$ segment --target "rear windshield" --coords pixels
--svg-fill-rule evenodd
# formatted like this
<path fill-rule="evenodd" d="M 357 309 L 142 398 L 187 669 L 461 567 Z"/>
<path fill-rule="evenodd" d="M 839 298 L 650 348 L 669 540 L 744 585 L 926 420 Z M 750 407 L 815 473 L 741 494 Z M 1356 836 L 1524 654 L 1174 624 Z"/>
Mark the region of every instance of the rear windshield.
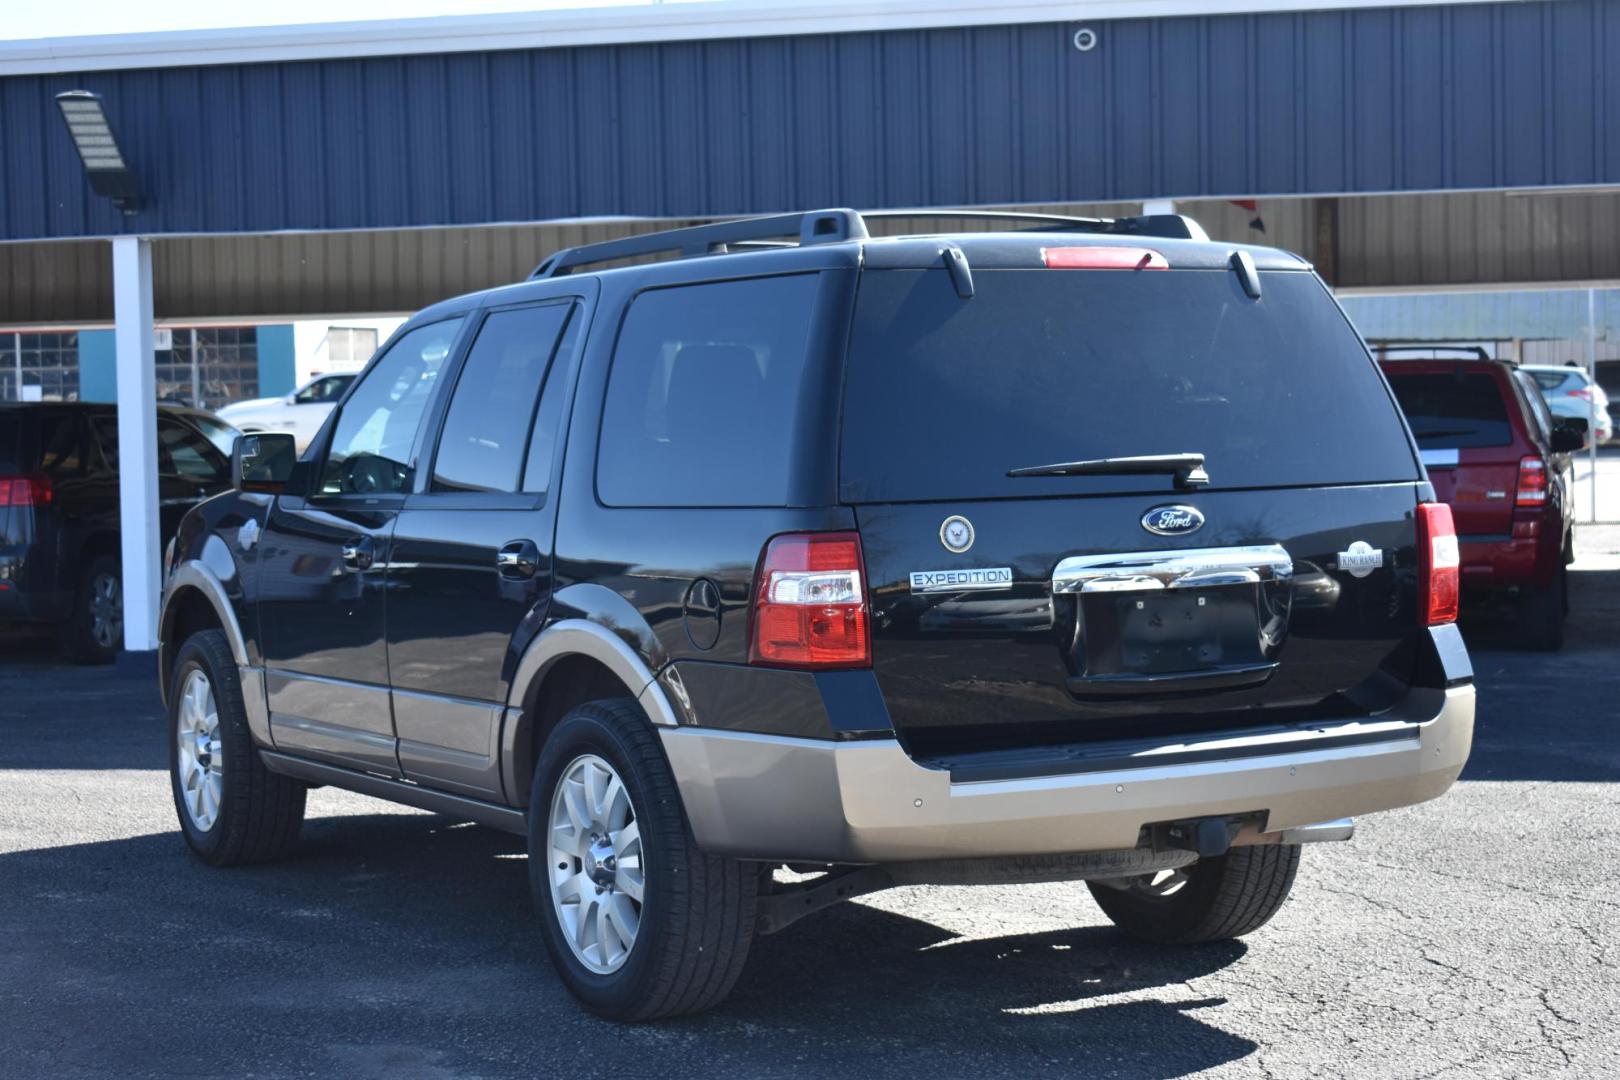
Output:
<path fill-rule="evenodd" d="M 1313 275 L 1296 272 L 1263 273 L 1263 297 L 1253 301 L 1228 271 L 974 270 L 975 296 L 961 300 L 944 270 L 866 272 L 860 284 L 846 385 L 840 485 L 845 501 L 899 501 L 1132 492 L 1173 492 L 1171 475 L 1008 478 L 1009 469 L 1111 457 L 1202 452 L 1213 489 L 1415 480 L 1417 468 L 1397 412 L 1358 338 Z"/>
<path fill-rule="evenodd" d="M 1509 445 L 1513 439 L 1504 393 L 1494 376 L 1482 372 L 1424 373 L 1403 373 L 1397 370 L 1388 372 L 1390 382 L 1421 448 L 1476 448 Z"/>
<path fill-rule="evenodd" d="M 37 472 L 53 475 L 75 475 L 83 472 L 86 464 L 83 426 L 79 423 L 77 410 L 57 408 L 47 405 L 10 409 L 0 408 L 0 475 Z"/>
<path fill-rule="evenodd" d="M 1543 391 L 1551 391 L 1557 389 L 1573 379 L 1577 386 L 1586 386 L 1586 379 L 1584 373 L 1572 370 L 1566 371 L 1556 371 L 1534 370 L 1527 372 L 1534 380 L 1537 386 Z"/>

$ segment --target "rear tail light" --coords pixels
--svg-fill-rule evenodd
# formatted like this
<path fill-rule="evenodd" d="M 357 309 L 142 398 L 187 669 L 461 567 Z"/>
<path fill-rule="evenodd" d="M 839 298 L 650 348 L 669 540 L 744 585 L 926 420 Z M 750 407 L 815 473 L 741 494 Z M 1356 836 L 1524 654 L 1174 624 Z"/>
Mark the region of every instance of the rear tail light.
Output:
<path fill-rule="evenodd" d="M 1520 459 L 1515 506 L 1522 508 L 1538 508 L 1546 502 L 1548 481 L 1545 462 L 1538 456 L 1527 456 Z"/>
<path fill-rule="evenodd" d="M 1114 246 L 1042 248 L 1043 264 L 1049 268 L 1145 270 L 1168 270 L 1170 265 L 1162 254 L 1152 249 Z"/>
<path fill-rule="evenodd" d="M 0 507 L 22 507 L 47 505 L 52 502 L 53 492 L 50 477 L 42 475 L 0 477 Z"/>
<path fill-rule="evenodd" d="M 1579 388 L 1566 391 L 1567 396 L 1578 398 L 1585 400 L 1590 400 L 1592 396 L 1589 388 Z"/>
<path fill-rule="evenodd" d="M 753 615 L 750 663 L 768 666 L 823 668 L 869 666 L 871 657 L 868 608 L 860 537 L 854 532 L 781 535 L 769 541 L 761 558 Z"/>
<path fill-rule="evenodd" d="M 1454 622 L 1458 617 L 1460 584 L 1460 552 L 1450 507 L 1443 503 L 1422 503 L 1417 506 L 1417 536 L 1419 552 L 1419 593 L 1424 612 L 1424 624 L 1430 626 Z"/>

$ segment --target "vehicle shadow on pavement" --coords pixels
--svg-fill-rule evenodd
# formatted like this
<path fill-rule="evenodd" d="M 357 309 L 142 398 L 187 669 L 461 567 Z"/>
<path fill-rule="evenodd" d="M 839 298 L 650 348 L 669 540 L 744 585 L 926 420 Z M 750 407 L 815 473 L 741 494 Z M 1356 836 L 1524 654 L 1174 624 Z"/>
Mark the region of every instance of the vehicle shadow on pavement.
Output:
<path fill-rule="evenodd" d="M 935 1048 L 954 1047 L 953 1053 L 994 1057 L 1010 1042 L 1059 1059 L 1077 1052 L 1126 1076 L 1183 1076 L 1249 1055 L 1258 1045 L 1198 1019 L 1197 1010 L 1225 1004 L 1225 998 L 1187 999 L 1186 983 L 1237 963 L 1248 947 L 1235 940 L 1188 948 L 1158 948 L 1134 942 L 1109 927 L 1091 925 L 1037 933 L 962 938 L 928 922 L 865 905 L 844 904 L 812 917 L 775 936 L 756 940 L 747 971 L 719 1015 L 760 1025 L 795 1023 L 835 1032 L 866 1019 L 896 1038 L 927 1038 Z M 1052 886 L 1058 902 L 1072 901 L 1075 921 L 1096 917 L 1084 885 Z M 1020 921 L 1029 888 L 1006 889 L 1008 923 Z M 1144 1000 L 1139 997 L 1170 986 L 1181 990 L 1170 1000 Z M 1132 1000 L 1104 1000 L 1118 995 L 1133 995 Z"/>
<path fill-rule="evenodd" d="M 1570 608 L 1563 650 L 1539 653 L 1521 648 L 1511 606 L 1467 613 L 1461 627 L 1474 667 L 1478 697 L 1474 747 L 1462 779 L 1620 783 L 1620 741 L 1614 737 L 1614 702 L 1620 699 L 1620 570 L 1577 570 L 1570 573 Z"/>
<path fill-rule="evenodd" d="M 630 1038 L 600 1038 L 611 1028 L 581 1011 L 551 972 L 531 906 L 521 839 L 423 814 L 397 813 L 314 818 L 296 854 L 274 865 L 220 871 L 192 859 L 177 832 L 0 855 L 0 894 L 9 897 L 0 924 L 13 985 L 29 987 L 27 997 L 0 1004 L 11 1059 L 40 1065 L 29 1044 L 58 1046 L 64 1016 L 76 1017 L 68 1042 L 88 1061 L 109 1049 L 151 1071 L 203 1075 L 242 1069 L 273 1074 L 334 1068 L 338 1055 L 386 1045 L 409 1073 L 414 1062 L 455 1073 L 531 1074 L 589 1037 L 604 1057 L 593 1064 L 616 1075 L 656 1074 L 653 1040 L 722 1039 L 738 1075 L 782 1075 L 782 1041 L 839 1044 L 828 1059 L 885 1061 L 884 1075 L 956 1075 L 980 1058 L 1000 1069 L 1102 1060 L 1120 1075 L 1176 1077 L 1249 1055 L 1257 1044 L 1198 1020 L 1197 1012 L 1224 999 L 1195 999 L 1185 983 L 1235 963 L 1246 951 L 1239 942 L 1182 950 L 1151 950 L 1099 926 L 963 940 L 925 921 L 858 904 L 843 904 L 759 941 L 733 997 L 709 1014 L 636 1029 Z M 253 1016 L 254 1048 L 171 1038 L 174 1015 Z M 1052 886 L 1051 903 L 1074 904 L 1075 921 L 1097 918 L 1082 886 Z M 1160 988 L 1173 988 L 1168 1000 L 1140 999 Z M 1018 926 L 1026 912 L 1009 906 L 1007 923 Z M 509 1023 L 517 1004 L 533 1023 Z"/>

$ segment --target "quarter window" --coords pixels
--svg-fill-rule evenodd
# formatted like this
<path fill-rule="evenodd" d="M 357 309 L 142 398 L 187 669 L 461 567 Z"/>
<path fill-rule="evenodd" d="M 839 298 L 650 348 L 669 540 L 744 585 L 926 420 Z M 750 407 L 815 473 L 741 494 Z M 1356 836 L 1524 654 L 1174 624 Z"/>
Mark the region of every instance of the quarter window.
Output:
<path fill-rule="evenodd" d="M 788 501 L 791 449 L 801 434 L 796 423 L 806 367 L 806 351 L 818 281 L 817 274 L 803 274 L 667 288 L 644 293 L 630 305 L 615 351 L 605 403 L 598 457 L 598 493 L 606 504 L 624 506 L 777 506 Z"/>
<path fill-rule="evenodd" d="M 463 320 L 459 317 L 416 328 L 402 336 L 365 375 L 341 411 L 322 472 L 321 494 L 381 494 L 402 492 L 409 484 L 413 443 L 438 377 Z"/>
<path fill-rule="evenodd" d="M 536 403 L 555 345 L 571 308 L 565 303 L 497 311 L 485 318 L 463 367 L 446 415 L 434 469 L 432 491 L 517 492 Z"/>

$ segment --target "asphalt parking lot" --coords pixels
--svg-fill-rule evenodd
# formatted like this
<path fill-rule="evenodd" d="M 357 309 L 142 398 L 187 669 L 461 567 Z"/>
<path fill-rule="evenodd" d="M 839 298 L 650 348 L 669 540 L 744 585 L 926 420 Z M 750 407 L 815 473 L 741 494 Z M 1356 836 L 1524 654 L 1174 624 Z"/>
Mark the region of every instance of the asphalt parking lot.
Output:
<path fill-rule="evenodd" d="M 1554 657 L 1513 651 L 1501 619 L 1466 623 L 1481 690 L 1477 746 L 1462 783 L 1442 801 L 1365 820 L 1353 843 L 1309 848 L 1292 901 L 1271 925 L 1243 942 L 1169 952 L 1134 945 L 1112 932 L 1081 886 L 900 889 L 826 911 L 759 943 L 733 999 L 708 1016 L 644 1027 L 615 1027 L 582 1014 L 551 974 L 529 906 L 522 849 L 517 839 L 346 793 L 315 791 L 300 854 L 278 866 L 211 871 L 189 857 L 176 829 L 167 786 L 163 717 L 152 685 L 60 665 L 25 639 L 0 638 L 0 1076 L 799 1076 L 1274 1076 L 1485 1077 L 1620 1074 L 1620 742 L 1620 527 L 1583 533 L 1568 648 Z"/>

